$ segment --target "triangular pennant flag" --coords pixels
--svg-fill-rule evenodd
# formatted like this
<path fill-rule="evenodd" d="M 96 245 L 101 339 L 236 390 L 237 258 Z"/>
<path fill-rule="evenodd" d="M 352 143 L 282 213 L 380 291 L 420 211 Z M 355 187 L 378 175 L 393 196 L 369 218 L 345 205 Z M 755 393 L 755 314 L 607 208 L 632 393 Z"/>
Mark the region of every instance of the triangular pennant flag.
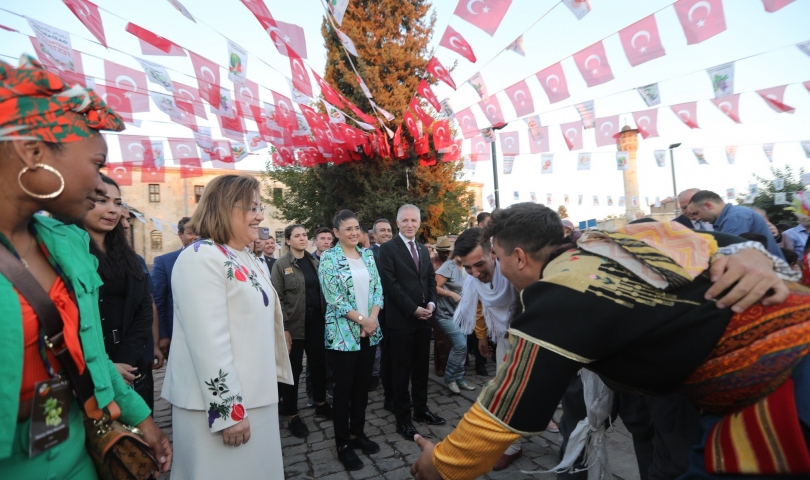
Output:
<path fill-rule="evenodd" d="M 334 18 L 338 25 L 342 25 L 342 22 L 344 15 L 349 3 L 349 0 L 328 0 L 328 4 L 329 8 L 332 13 Z"/>
<path fill-rule="evenodd" d="M 105 34 L 100 14 L 96 5 L 87 0 L 63 0 L 63 2 L 105 48 L 107 47 Z"/>
<path fill-rule="evenodd" d="M 351 39 L 344 33 L 340 29 L 335 29 L 337 35 L 339 40 L 346 50 L 351 54 L 357 58 L 358 54 L 355 45 Z"/>
<path fill-rule="evenodd" d="M 774 143 L 766 143 L 762 145 L 763 151 L 768 159 L 768 160 L 771 164 L 773 161 L 773 153 Z"/>
<path fill-rule="evenodd" d="M 474 74 L 468 82 L 474 89 L 479 96 L 484 102 L 488 101 L 489 97 L 486 86 L 482 77 L 481 72 Z"/>
<path fill-rule="evenodd" d="M 660 99 L 659 88 L 657 83 L 636 88 L 648 107 L 656 106 L 660 104 Z"/>
<path fill-rule="evenodd" d="M 708 165 L 708 162 L 705 157 L 703 148 L 694 148 L 692 150 L 700 166 L 701 165 Z"/>
<path fill-rule="evenodd" d="M 369 100 L 369 101 L 373 108 L 377 110 L 388 122 L 393 121 L 395 118 L 392 114 L 378 106 L 373 100 Z"/>
<path fill-rule="evenodd" d="M 737 150 L 737 146 L 726 146 L 725 149 L 727 157 L 728 163 L 730 164 L 734 164 Z M 807 157 L 810 158 L 810 155 Z"/>
<path fill-rule="evenodd" d="M 756 91 L 771 108 L 778 113 L 793 113 L 796 109 L 783 103 L 784 93 L 787 85 L 780 86 L 759 90 Z"/>
<path fill-rule="evenodd" d="M 590 4 L 590 0 L 563 0 L 563 2 L 570 10 L 575 16 L 579 21 L 590 12 L 592 8 Z"/>
<path fill-rule="evenodd" d="M 698 128 L 696 110 L 696 102 L 690 102 L 686 103 L 671 106 L 672 111 L 675 112 L 679 119 L 692 129 Z"/>
<path fill-rule="evenodd" d="M 188 19 L 195 23 L 197 22 L 193 17 L 191 13 L 177 0 L 168 0 L 169 3 L 183 15 Z"/>
<path fill-rule="evenodd" d="M 439 45 L 449 49 L 464 57 L 474 64 L 477 60 L 469 43 L 458 33 L 452 27 L 448 26 L 445 31 L 440 41 Z"/>
<path fill-rule="evenodd" d="M 652 137 L 658 137 L 657 126 L 657 117 L 658 109 L 651 109 L 645 111 L 633 112 L 633 116 L 636 123 L 637 128 L 644 139 Z"/>
<path fill-rule="evenodd" d="M 455 90 L 457 88 L 455 83 L 447 70 L 435 57 L 431 57 L 430 61 L 428 63 L 427 68 L 428 72 L 438 79 L 442 81 Z"/>
<path fill-rule="evenodd" d="M 594 127 L 594 123 L 595 119 L 594 114 L 594 100 L 589 101 L 574 105 L 575 107 L 581 115 L 583 126 L 586 130 Z"/>
<path fill-rule="evenodd" d="M 716 105 L 722 112 L 736 123 L 741 123 L 739 116 L 739 100 L 740 94 L 736 94 L 720 98 L 711 99 L 712 103 Z"/>
<path fill-rule="evenodd" d="M 506 51 L 512 51 L 520 55 L 525 57 L 525 52 L 523 40 L 523 34 L 516 39 L 516 40 L 506 47 Z"/>

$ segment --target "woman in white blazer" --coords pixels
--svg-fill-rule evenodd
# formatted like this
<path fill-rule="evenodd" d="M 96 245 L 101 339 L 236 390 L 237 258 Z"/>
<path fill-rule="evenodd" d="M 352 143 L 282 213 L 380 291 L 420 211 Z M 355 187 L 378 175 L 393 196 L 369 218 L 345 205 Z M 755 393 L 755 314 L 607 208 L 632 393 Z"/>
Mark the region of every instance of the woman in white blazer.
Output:
<path fill-rule="evenodd" d="M 292 383 L 292 373 L 283 328 L 281 306 L 275 291 L 246 245 L 251 245 L 258 237 L 258 226 L 264 217 L 259 195 L 259 182 L 250 176 L 224 175 L 213 179 L 206 187 L 191 221 L 192 228 L 201 238 L 181 253 L 174 267 L 171 284 L 174 300 L 174 322 L 172 356 L 167 368 L 162 394 L 173 406 L 172 421 L 175 456 L 171 479 L 284 478 L 279 431 L 277 382 Z"/>

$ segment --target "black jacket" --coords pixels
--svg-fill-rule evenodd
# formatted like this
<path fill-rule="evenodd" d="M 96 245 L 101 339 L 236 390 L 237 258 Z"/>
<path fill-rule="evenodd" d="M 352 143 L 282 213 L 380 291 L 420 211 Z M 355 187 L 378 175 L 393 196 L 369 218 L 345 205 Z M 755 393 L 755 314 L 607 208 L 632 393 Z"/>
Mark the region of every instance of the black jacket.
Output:
<path fill-rule="evenodd" d="M 142 369 L 151 367 L 144 357 L 144 351 L 152 336 L 153 311 L 152 306 L 153 300 L 149 288 L 149 279 L 148 274 L 139 280 L 131 276 L 126 277 L 127 283 L 125 304 L 123 312 L 121 339 L 107 354 L 114 363 L 122 363 Z M 99 302 L 105 301 L 104 286 L 102 286 L 99 293 Z"/>
<path fill-rule="evenodd" d="M 427 248 L 416 241 L 420 267 L 418 273 L 410 252 L 400 236 L 396 235 L 393 239 L 380 246 L 378 256 L 379 260 L 378 266 L 384 293 L 386 317 L 385 321 L 388 329 L 416 329 L 422 321 L 413 315 L 419 306 L 426 307 L 428 303 L 436 303 L 436 288 L 435 271 Z"/>
<path fill-rule="evenodd" d="M 690 229 L 694 230 L 694 225 L 690 219 L 684 214 L 682 214 L 671 221 L 676 222 L 677 222 L 689 228 Z"/>

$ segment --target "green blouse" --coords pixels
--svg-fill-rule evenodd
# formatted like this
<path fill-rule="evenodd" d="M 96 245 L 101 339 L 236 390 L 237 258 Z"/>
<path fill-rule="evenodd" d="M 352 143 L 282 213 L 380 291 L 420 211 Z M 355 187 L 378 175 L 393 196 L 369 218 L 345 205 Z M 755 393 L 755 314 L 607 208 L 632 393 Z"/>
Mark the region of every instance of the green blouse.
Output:
<path fill-rule="evenodd" d="M 99 406 L 103 408 L 115 399 L 121 410 L 121 421 L 134 426 L 146 419 L 150 414 L 149 408 L 137 393 L 126 385 L 105 351 L 98 308 L 98 292 L 102 282 L 97 273 L 97 259 L 89 253 L 89 235 L 77 227 L 67 225 L 47 217 L 36 215 L 32 220 L 47 248 L 74 287 L 80 315 L 79 334 L 86 362 L 95 386 L 95 395 Z M 11 454 L 16 425 L 23 368 L 23 328 L 21 308 L 17 294 L 12 285 L 4 276 L 0 275 L 0 327 L 3 333 L 0 337 L 0 362 L 3 380 L 0 384 L 0 458 L 8 458 Z"/>

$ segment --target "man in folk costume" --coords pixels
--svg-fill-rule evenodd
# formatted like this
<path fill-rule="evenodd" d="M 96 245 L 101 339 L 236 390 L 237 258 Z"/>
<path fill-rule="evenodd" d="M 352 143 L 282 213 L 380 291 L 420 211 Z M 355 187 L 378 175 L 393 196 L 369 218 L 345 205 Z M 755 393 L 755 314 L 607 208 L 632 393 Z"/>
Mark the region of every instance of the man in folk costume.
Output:
<path fill-rule="evenodd" d="M 416 440 L 424 452 L 411 471 L 417 479 L 472 479 L 486 472 L 502 452 L 519 437 L 543 430 L 570 380 L 582 367 L 596 374 L 612 389 L 657 395 L 680 392 L 703 410 L 701 439 L 690 452 L 688 478 L 807 478 L 810 473 L 810 359 L 810 290 L 791 282 L 781 282 L 770 269 L 776 267 L 780 275 L 790 276 L 783 262 L 751 252 L 762 247 L 725 234 L 696 233 L 671 222 L 640 223 L 612 231 L 585 232 L 576 244 L 561 245 L 564 232 L 557 213 L 541 205 L 521 203 L 495 213 L 485 235 L 491 236 L 501 272 L 521 293 L 523 312 L 510 323 L 508 357 L 493 383 L 489 383 L 455 430 L 436 446 L 421 438 Z M 595 452 L 594 438 L 589 439 L 586 451 Z"/>
<path fill-rule="evenodd" d="M 506 338 L 512 309 L 518 298 L 517 291 L 501 273 L 497 265 L 497 261 L 490 247 L 489 239 L 482 236 L 482 228 L 472 228 L 463 232 L 455 241 L 454 252 L 460 259 L 468 275 L 463 286 L 461 300 L 454 314 L 454 321 L 465 335 L 472 333 L 477 327 L 480 331 L 484 326 L 475 324 L 478 317 L 477 312 L 480 303 L 486 331 L 491 341 L 496 344 L 496 358 L 499 369 L 507 351 L 508 342 Z M 504 469 L 523 455 L 519 438 L 504 453 L 492 469 L 498 471 Z M 550 421 L 548 425 L 549 429 L 556 431 L 556 426 Z M 482 348 L 488 348 L 486 339 L 481 339 Z"/>

